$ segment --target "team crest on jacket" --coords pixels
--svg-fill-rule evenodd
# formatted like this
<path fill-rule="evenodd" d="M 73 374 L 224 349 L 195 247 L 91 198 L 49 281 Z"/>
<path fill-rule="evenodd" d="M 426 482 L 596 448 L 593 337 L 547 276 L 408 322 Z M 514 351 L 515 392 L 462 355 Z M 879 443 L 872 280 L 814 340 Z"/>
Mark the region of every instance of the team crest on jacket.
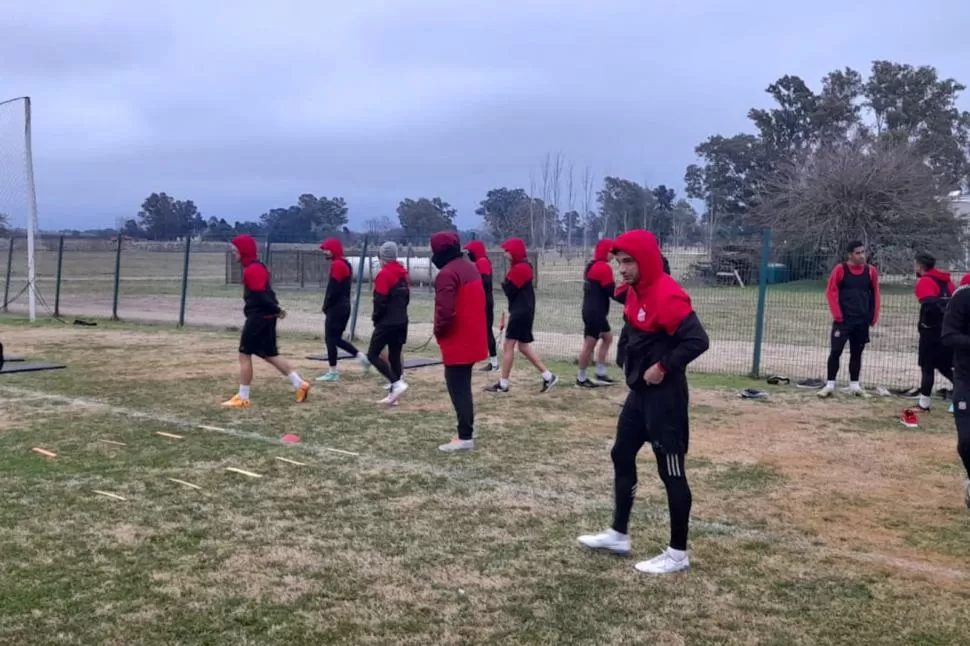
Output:
<path fill-rule="evenodd" d="M 644 322 L 646 319 L 646 313 L 645 308 L 641 307 L 638 312 L 637 318 L 638 322 Z"/>

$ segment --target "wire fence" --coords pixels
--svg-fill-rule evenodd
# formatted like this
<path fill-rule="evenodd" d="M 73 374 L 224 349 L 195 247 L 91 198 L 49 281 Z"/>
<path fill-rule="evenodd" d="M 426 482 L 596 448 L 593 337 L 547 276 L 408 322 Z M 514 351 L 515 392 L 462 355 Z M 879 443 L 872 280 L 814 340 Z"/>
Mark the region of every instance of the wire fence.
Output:
<path fill-rule="evenodd" d="M 832 321 L 824 291 L 831 268 L 841 260 L 839 252 L 794 253 L 781 236 L 767 231 L 755 233 L 718 248 L 665 248 L 672 274 L 687 289 L 711 339 L 711 349 L 693 365 L 696 371 L 752 376 L 781 375 L 794 379 L 824 378 Z M 42 237 L 38 238 L 36 245 L 36 282 L 39 315 L 70 319 L 107 318 L 191 326 L 240 327 L 242 320 L 240 273 L 226 242 L 144 242 L 121 238 Z M 918 384 L 920 373 L 916 362 L 918 305 L 912 291 L 916 279 L 910 254 L 875 259 L 881 282 L 881 313 L 864 356 L 862 380 L 867 386 L 908 387 Z M 582 343 L 581 309 L 584 270 L 590 251 L 561 249 L 531 255 L 537 278 L 536 347 L 546 360 L 575 360 Z M 262 258 L 270 266 L 277 295 L 289 315 L 279 328 L 283 345 L 287 331 L 322 334 L 322 303 L 328 267 L 317 245 L 261 244 Z M 401 262 L 408 266 L 412 282 L 410 345 L 418 346 L 432 336 L 434 270 L 428 249 L 400 244 Z M 366 339 L 372 333 L 370 279 L 378 270 L 377 245 L 365 239 L 346 248 L 355 273 L 353 335 Z M 26 314 L 27 262 L 25 238 L 0 239 L 3 312 Z M 489 249 L 495 273 L 496 322 L 506 301 L 499 285 L 507 265 L 501 250 Z M 617 333 L 622 325 L 620 304 L 611 305 L 610 324 Z M 966 267 L 949 267 L 958 285 Z M 848 356 L 845 352 L 840 378 L 846 380 Z"/>

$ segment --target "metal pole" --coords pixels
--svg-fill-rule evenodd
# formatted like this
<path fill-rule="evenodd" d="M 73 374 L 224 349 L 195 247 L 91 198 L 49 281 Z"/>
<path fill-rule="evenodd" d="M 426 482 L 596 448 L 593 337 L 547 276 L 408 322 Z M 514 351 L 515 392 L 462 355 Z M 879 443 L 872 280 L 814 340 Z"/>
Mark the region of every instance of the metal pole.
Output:
<path fill-rule="evenodd" d="M 27 233 L 28 255 L 28 298 L 29 320 L 34 323 L 36 317 L 36 296 L 35 233 L 37 229 L 37 211 L 32 158 L 31 125 L 31 102 L 30 97 L 25 97 L 25 133 L 27 186 L 29 199 L 28 204 L 28 224 Z"/>
<path fill-rule="evenodd" d="M 179 316 L 178 327 L 184 327 L 185 319 L 188 281 L 190 261 L 191 237 L 187 237 L 184 255 L 183 274 L 181 289 L 180 311 Z"/>
<path fill-rule="evenodd" d="M 60 316 L 59 308 L 61 292 L 63 255 L 64 249 L 64 236 L 62 235 L 59 239 L 56 281 L 55 294 L 54 317 L 56 318 Z"/>
<path fill-rule="evenodd" d="M 756 315 L 752 370 L 752 376 L 756 378 L 760 377 L 762 344 L 763 343 L 768 271 L 771 243 L 771 232 L 770 228 L 763 228 L 762 234 L 761 260 L 759 274 L 759 289 Z"/>
<path fill-rule="evenodd" d="M 12 267 L 12 261 L 14 250 L 15 239 L 12 235 L 9 241 L 8 255 L 6 265 L 5 284 L 4 288 L 3 309 L 4 312 L 8 311 L 9 295 Z"/>
<path fill-rule="evenodd" d="M 358 279 L 354 305 L 352 315 L 350 334 L 350 341 L 356 340 L 355 333 L 362 288 L 364 260 L 367 256 L 368 238 L 365 234 L 358 270 Z"/>
<path fill-rule="evenodd" d="M 121 260 L 122 242 L 123 238 L 122 233 L 119 229 L 118 233 L 115 263 L 114 288 L 112 316 L 112 320 L 119 321 L 118 310 L 120 286 L 120 278 Z"/>

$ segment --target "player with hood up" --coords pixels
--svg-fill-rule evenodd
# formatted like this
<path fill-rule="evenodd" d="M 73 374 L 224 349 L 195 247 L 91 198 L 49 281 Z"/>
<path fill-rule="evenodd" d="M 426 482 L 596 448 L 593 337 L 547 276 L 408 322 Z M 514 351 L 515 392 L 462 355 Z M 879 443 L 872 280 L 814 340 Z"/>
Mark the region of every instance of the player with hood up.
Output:
<path fill-rule="evenodd" d="M 472 240 L 464 246 L 481 277 L 485 294 L 486 331 L 489 357 L 489 362 L 481 369 L 486 372 L 497 371 L 499 366 L 494 328 L 493 270 L 484 243 L 479 240 Z"/>
<path fill-rule="evenodd" d="M 381 269 L 374 279 L 372 320 L 374 328 L 366 358 L 389 382 L 389 393 L 380 403 L 394 405 L 409 387 L 404 380 L 402 351 L 407 339 L 409 322 L 408 309 L 410 298 L 410 281 L 407 269 L 398 262 L 398 247 L 391 241 L 383 243 L 379 249 Z M 388 361 L 384 360 L 380 354 L 387 347 Z"/>
<path fill-rule="evenodd" d="M 629 286 L 625 293 L 624 312 L 627 320 L 628 334 L 624 371 L 629 392 L 618 419 L 616 437 L 611 453 L 615 479 L 615 506 L 612 526 L 600 534 L 579 536 L 578 542 L 584 547 L 626 554 L 630 551 L 628 524 L 638 483 L 636 464 L 637 455 L 644 444 L 651 444 L 660 477 L 666 489 L 670 519 L 670 543 L 658 557 L 635 564 L 638 571 L 653 574 L 667 574 L 688 569 L 687 539 L 692 496 L 686 477 L 685 462 L 689 439 L 689 398 L 686 368 L 709 348 L 709 339 L 686 293 L 674 279 L 665 273 L 659 246 L 653 234 L 643 230 L 633 230 L 616 237 L 613 249 L 623 281 Z"/>
<path fill-rule="evenodd" d="M 947 379 L 953 383 L 953 351 L 941 342 L 942 323 L 947 305 L 956 289 L 949 274 L 936 268 L 936 260 L 931 254 L 921 253 L 916 256 L 914 264 L 918 278 L 914 289 L 916 298 L 920 306 L 918 324 L 919 339 L 918 350 L 918 363 L 922 374 L 918 407 L 923 410 L 929 410 L 931 406 L 931 397 L 935 380 L 935 372 L 938 371 Z"/>
<path fill-rule="evenodd" d="M 318 377 L 317 381 L 329 382 L 338 380 L 338 347 L 358 359 L 366 371 L 370 366 L 365 356 L 350 342 L 343 338 L 351 313 L 352 268 L 350 262 L 345 258 L 343 246 L 339 239 L 331 238 L 324 241 L 320 246 L 325 256 L 330 262 L 330 270 L 322 310 L 325 317 L 324 335 L 329 371 Z"/>
<path fill-rule="evenodd" d="M 607 375 L 607 355 L 613 339 L 608 319 L 611 299 L 615 296 L 615 285 L 613 269 L 609 263 L 609 256 L 614 241 L 602 238 L 595 246 L 592 260 L 587 264 L 584 274 L 584 292 L 582 306 L 582 317 L 584 328 L 584 340 L 578 363 L 577 387 L 593 388 L 614 383 Z M 599 342 L 599 348 L 596 354 L 596 366 L 595 379 L 589 379 L 587 373 L 588 366 Z"/>
<path fill-rule="evenodd" d="M 549 392 L 558 382 L 558 377 L 548 370 L 533 347 L 533 326 L 536 304 L 533 267 L 527 261 L 527 250 L 524 241 L 518 238 L 511 238 L 501 245 L 509 262 L 509 268 L 502 286 L 507 298 L 509 315 L 504 339 L 500 381 L 486 388 L 487 392 L 504 393 L 509 391 L 509 378 L 514 361 L 516 347 L 542 375 L 541 393 Z"/>
<path fill-rule="evenodd" d="M 245 323 L 242 330 L 239 348 L 239 392 L 222 405 L 228 408 L 248 408 L 250 404 L 250 388 L 253 375 L 252 355 L 258 356 L 268 362 L 289 379 L 296 392 L 296 400 L 301 403 L 305 401 L 311 386 L 279 355 L 277 345 L 277 320 L 285 317 L 285 310 L 281 309 L 271 283 L 269 268 L 259 261 L 256 241 L 250 235 L 238 235 L 231 242 L 235 257 L 243 266 L 242 274 Z"/>

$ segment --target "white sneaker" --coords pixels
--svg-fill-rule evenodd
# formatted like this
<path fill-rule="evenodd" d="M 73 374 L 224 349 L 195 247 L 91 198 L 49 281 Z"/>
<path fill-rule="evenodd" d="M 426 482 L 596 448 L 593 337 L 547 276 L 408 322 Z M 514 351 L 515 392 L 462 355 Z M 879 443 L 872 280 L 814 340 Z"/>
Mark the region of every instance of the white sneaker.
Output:
<path fill-rule="evenodd" d="M 395 400 L 392 400 L 389 394 L 382 399 L 377 402 L 378 404 L 391 406 L 395 406 L 399 405 L 399 401 Z"/>
<path fill-rule="evenodd" d="M 851 387 L 847 390 L 849 395 L 866 399 L 870 398 L 870 394 L 865 390 L 860 387 L 855 388 Z"/>
<path fill-rule="evenodd" d="M 671 555 L 669 548 L 659 555 L 651 559 L 639 562 L 635 565 L 635 569 L 641 572 L 649 574 L 666 574 L 689 570 L 689 557 L 685 554 L 682 559 L 678 559 Z"/>
<path fill-rule="evenodd" d="M 816 395 L 820 398 L 826 398 L 831 397 L 835 390 L 833 386 L 829 385 L 825 385 Z"/>
<path fill-rule="evenodd" d="M 470 450 L 474 449 L 474 440 L 462 440 L 456 437 L 448 443 L 439 446 L 438 449 L 443 452 L 456 452 Z"/>
<path fill-rule="evenodd" d="M 578 543 L 582 546 L 591 549 L 608 551 L 616 554 L 625 555 L 629 553 L 630 549 L 630 540 L 628 535 L 621 534 L 610 528 L 598 534 L 592 535 L 583 535 L 578 538 Z"/>
<path fill-rule="evenodd" d="M 388 397 L 391 404 L 397 402 L 402 395 L 406 392 L 409 386 L 406 382 L 401 381 L 391 387 Z"/>

